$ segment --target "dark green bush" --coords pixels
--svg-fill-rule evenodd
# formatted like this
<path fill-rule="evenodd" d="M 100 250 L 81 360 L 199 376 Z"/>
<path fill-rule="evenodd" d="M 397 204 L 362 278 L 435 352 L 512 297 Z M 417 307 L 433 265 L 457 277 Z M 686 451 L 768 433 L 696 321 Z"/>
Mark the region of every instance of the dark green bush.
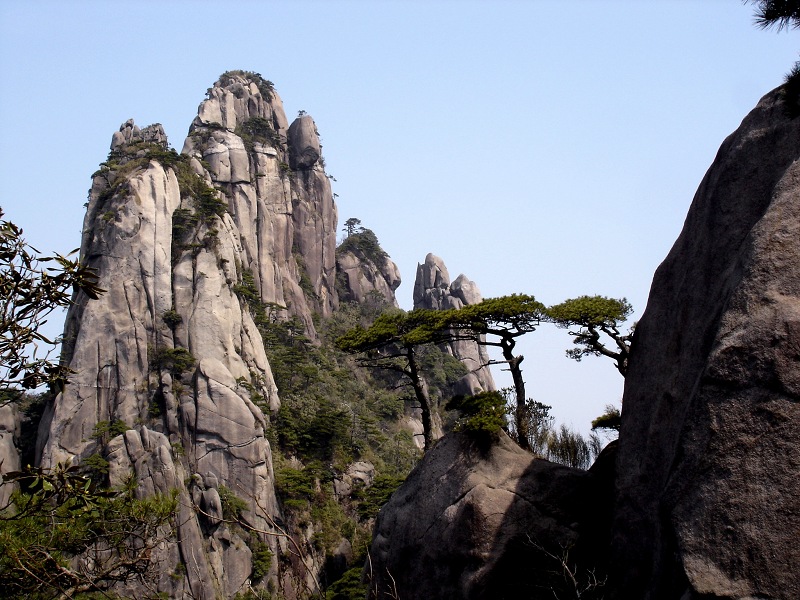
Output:
<path fill-rule="evenodd" d="M 221 484 L 217 489 L 222 506 L 223 518 L 227 520 L 236 521 L 240 519 L 243 512 L 249 509 L 247 502 L 239 497 L 229 488 Z"/>
<path fill-rule="evenodd" d="M 269 573 L 272 563 L 273 555 L 268 545 L 264 542 L 253 536 L 248 544 L 252 553 L 252 568 L 251 577 L 254 582 L 258 582 Z"/>
<path fill-rule="evenodd" d="M 403 482 L 405 478 L 387 475 L 377 475 L 371 486 L 367 488 L 357 487 L 352 494 L 352 498 L 358 502 L 357 509 L 360 518 L 365 520 L 376 517 L 381 507 L 387 503 L 391 496 L 400 486 Z"/>
<path fill-rule="evenodd" d="M 173 329 L 182 322 L 182 318 L 180 314 L 173 308 L 163 313 L 162 319 L 167 326 Z"/>
<path fill-rule="evenodd" d="M 341 243 L 337 249 L 337 253 L 352 252 L 357 255 L 361 254 L 377 266 L 381 267 L 389 255 L 382 248 L 375 233 L 371 230 L 366 228 L 361 228 L 359 231 L 350 235 Z"/>
<path fill-rule="evenodd" d="M 459 410 L 462 416 L 457 420 L 454 430 L 461 431 L 476 435 L 494 435 L 506 424 L 506 400 L 501 393 L 494 391 L 480 393 L 472 396 L 456 396 L 449 401 L 446 406 L 447 410 Z"/>
<path fill-rule="evenodd" d="M 151 368 L 163 371 L 168 371 L 174 375 L 180 375 L 191 370 L 195 366 L 196 362 L 195 358 L 188 349 L 180 347 L 171 348 L 163 347 L 156 350 L 150 357 L 150 364 Z"/>

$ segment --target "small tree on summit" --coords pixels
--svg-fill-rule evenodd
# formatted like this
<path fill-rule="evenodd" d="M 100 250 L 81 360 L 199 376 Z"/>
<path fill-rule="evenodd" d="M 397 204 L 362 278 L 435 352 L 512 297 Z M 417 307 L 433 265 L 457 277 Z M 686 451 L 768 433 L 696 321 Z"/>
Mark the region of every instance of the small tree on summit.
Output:
<path fill-rule="evenodd" d="M 779 32 L 784 29 L 800 29 L 800 0 L 747 0 L 745 1 L 755 5 L 756 9 L 754 14 L 756 26 L 766 29 L 776 26 Z M 783 89 L 783 102 L 787 115 L 792 118 L 800 116 L 800 61 L 797 61 L 785 77 L 785 85 Z"/>
<path fill-rule="evenodd" d="M 350 218 L 345 221 L 343 230 L 346 234 L 348 238 L 358 231 L 364 229 L 360 227 L 361 223 L 361 220 L 357 218 Z"/>

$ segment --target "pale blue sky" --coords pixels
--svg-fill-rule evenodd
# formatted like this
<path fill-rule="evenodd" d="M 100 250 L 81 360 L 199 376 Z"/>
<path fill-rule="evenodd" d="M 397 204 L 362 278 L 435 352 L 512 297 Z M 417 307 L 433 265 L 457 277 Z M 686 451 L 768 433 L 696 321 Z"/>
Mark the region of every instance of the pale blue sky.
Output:
<path fill-rule="evenodd" d="M 444 258 L 453 279 L 462 272 L 475 281 L 486 297 L 524 291 L 549 304 L 585 293 L 628 297 L 640 315 L 645 306 L 652 275 L 677 236 L 693 194 L 722 141 L 766 92 L 780 84 L 800 50 L 796 32 L 763 32 L 752 26 L 752 7 L 735 0 L 454 1 L 128 2 L 36 2 L 5 0 L 0 6 L 0 68 L 4 81 L 0 104 L 0 204 L 40 250 L 64 252 L 78 246 L 89 177 L 106 156 L 112 133 L 129 117 L 141 125 L 162 122 L 173 146 L 179 150 L 205 91 L 223 70 L 255 70 L 274 82 L 291 120 L 301 108 L 314 116 L 322 136 L 328 171 L 336 177 L 340 222 L 354 216 L 373 229 L 402 272 L 399 302 L 409 309 L 416 266 L 430 251 Z M 523 366 L 530 395 L 552 406 L 557 417 L 586 431 L 590 420 L 621 395 L 622 380 L 608 361 L 593 358 L 576 365 L 562 354 L 571 342 L 565 332 L 543 329 L 525 338 Z"/>

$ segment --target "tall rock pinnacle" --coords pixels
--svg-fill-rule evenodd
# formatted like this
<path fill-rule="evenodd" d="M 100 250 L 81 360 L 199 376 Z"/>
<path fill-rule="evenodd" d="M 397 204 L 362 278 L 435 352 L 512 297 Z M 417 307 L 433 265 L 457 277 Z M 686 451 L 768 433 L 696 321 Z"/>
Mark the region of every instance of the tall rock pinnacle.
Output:
<path fill-rule="evenodd" d="M 97 455 L 108 462 L 110 484 L 119 485 L 133 470 L 140 495 L 179 490 L 178 545 L 159 550 L 163 576 L 156 586 L 170 597 L 229 598 L 244 590 L 252 569 L 248 535 L 221 524 L 222 496 L 235 492 L 248 506 L 243 515 L 255 529 L 272 533 L 282 517 L 275 495 L 271 450 L 266 435 L 269 414 L 278 410 L 280 401 L 251 303 L 269 306 L 273 319 L 297 318 L 314 339 L 313 314 L 329 315 L 338 303 L 335 287 L 336 208 L 322 162 L 318 134 L 311 116 L 301 116 L 289 127 L 273 85 L 254 72 L 232 71 L 222 75 L 200 106 L 180 155 L 170 149 L 160 124 L 140 129 L 130 119 L 113 135 L 109 158 L 94 175 L 83 230 L 81 259 L 99 272 L 99 286 L 107 291 L 96 302 L 78 294 L 66 320 L 63 360 L 75 373 L 42 420 L 38 452 L 44 467 Z M 275 560 L 264 580 L 289 587 Z M 266 534 L 265 542 L 276 557 L 281 551 L 279 536 Z M 182 576 L 169 576 L 180 563 L 187 566 Z M 108 429 L 114 423 L 114 437 L 97 434 Z"/>
<path fill-rule="evenodd" d="M 443 260 L 430 252 L 422 264 L 418 264 L 413 296 L 414 308 L 421 308 L 437 310 L 455 309 L 482 302 L 482 297 L 477 285 L 462 274 L 451 283 L 449 274 Z M 489 358 L 484 347 L 470 340 L 455 340 L 448 343 L 444 349 L 453 356 L 463 362 L 469 371 L 456 385 L 455 393 L 468 394 L 475 394 L 481 391 L 496 390 L 494 381 L 488 366 Z"/>

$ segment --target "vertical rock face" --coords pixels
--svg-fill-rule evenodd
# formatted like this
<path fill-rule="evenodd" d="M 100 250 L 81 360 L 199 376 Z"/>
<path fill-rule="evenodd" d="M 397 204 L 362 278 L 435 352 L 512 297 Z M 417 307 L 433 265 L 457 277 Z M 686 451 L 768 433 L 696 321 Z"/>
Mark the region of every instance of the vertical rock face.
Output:
<path fill-rule="evenodd" d="M 800 598 L 800 508 L 800 368 L 800 142 L 800 119 L 786 117 L 778 90 L 764 97 L 722 147 L 697 192 L 680 236 L 656 273 L 646 311 L 638 325 L 625 388 L 618 463 L 618 497 L 614 533 L 615 560 L 622 597 L 671 599 L 718 598 Z"/>
<path fill-rule="evenodd" d="M 208 92 L 209 98 L 201 104 L 182 152 L 206 163 L 213 184 L 224 192 L 242 250 L 242 267 L 252 272 L 262 300 L 286 306 L 290 314 L 299 317 L 313 338 L 312 313 L 317 312 L 327 317 L 339 302 L 335 293 L 335 258 L 337 214 L 328 178 L 321 163 L 321 148 L 315 124 L 310 116 L 302 115 L 288 128 L 281 100 L 267 81 L 234 72 L 224 75 Z"/>
<path fill-rule="evenodd" d="M 94 302 L 78 295 L 67 316 L 63 360 L 76 372 L 41 422 L 38 451 L 43 465 L 81 460 L 98 453 L 110 463 L 110 483 L 117 484 L 134 471 L 142 495 L 179 489 L 181 504 L 176 546 L 163 549 L 159 590 L 172 597 L 229 598 L 245 590 L 252 566 L 248 537 L 220 521 L 225 497 L 233 492 L 248 505 L 242 516 L 255 528 L 269 533 L 280 520 L 265 414 L 278 409 L 279 401 L 261 336 L 243 298 L 248 294 L 278 306 L 278 314 L 298 317 L 314 337 L 313 313 L 328 314 L 336 307 L 335 280 L 336 207 L 321 162 L 319 141 L 312 118 L 305 115 L 288 128 L 280 100 L 270 84 L 255 73 L 228 72 L 209 90 L 180 155 L 169 149 L 160 125 L 140 129 L 130 120 L 114 134 L 109 159 L 94 176 L 84 225 L 81 258 L 98 271 L 104 294 Z M 96 426 L 121 421 L 131 429 L 102 443 L 94 433 Z M 263 581 L 291 587 L 292 578 L 279 572 L 277 559 Z M 278 536 L 264 537 L 276 557 L 282 551 Z M 186 567 L 183 576 L 174 570 L 180 562 Z"/>
<path fill-rule="evenodd" d="M 423 264 L 418 264 L 413 296 L 414 308 L 421 308 L 435 310 L 457 309 L 463 306 L 479 303 L 483 300 L 477 285 L 461 273 L 451 284 L 449 273 L 442 259 L 429 252 Z M 466 394 L 475 394 L 481 391 L 496 390 L 491 373 L 487 365 L 489 359 L 484 346 L 469 340 L 457 340 L 448 343 L 444 349 L 450 354 L 464 363 L 469 372 L 457 383 L 455 393 Z"/>

